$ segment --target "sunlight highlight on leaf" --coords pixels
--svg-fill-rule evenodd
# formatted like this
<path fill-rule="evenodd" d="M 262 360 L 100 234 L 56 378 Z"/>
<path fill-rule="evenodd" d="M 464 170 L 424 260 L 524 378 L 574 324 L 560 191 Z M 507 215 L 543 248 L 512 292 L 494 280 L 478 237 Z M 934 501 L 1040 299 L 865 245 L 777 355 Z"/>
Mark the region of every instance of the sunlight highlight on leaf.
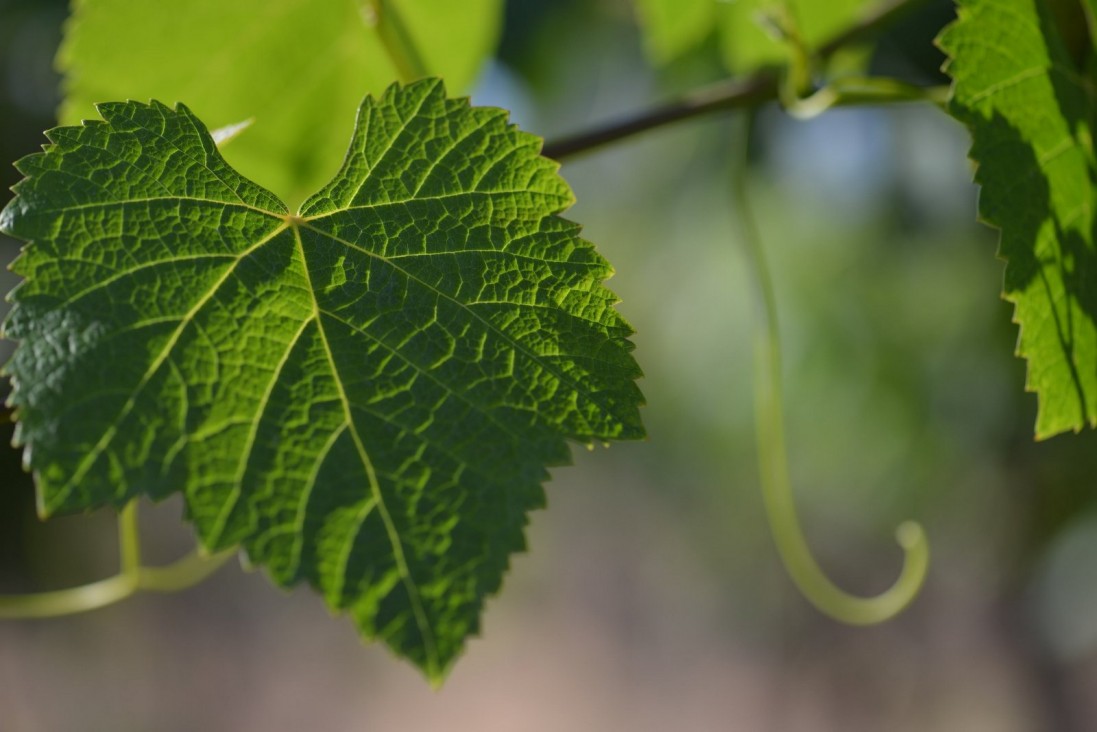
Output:
<path fill-rule="evenodd" d="M 1036 0 L 964 0 L 959 7 L 959 20 L 945 31 L 939 42 L 951 58 L 947 70 L 954 79 L 954 94 L 949 111 L 972 130 L 971 158 L 978 163 L 976 181 L 982 186 L 979 208 L 983 220 L 1001 229 L 1000 254 L 1007 262 L 1003 296 L 1015 305 L 1014 317 L 1020 328 L 1018 354 L 1028 361 L 1027 387 L 1040 397 L 1035 435 L 1040 438 L 1097 424 L 1097 254 L 1094 247 L 1095 156 L 1091 137 L 1094 112 L 1093 76 L 1076 67 L 1045 4 Z M 1091 57 L 1083 66 L 1093 69 Z"/>

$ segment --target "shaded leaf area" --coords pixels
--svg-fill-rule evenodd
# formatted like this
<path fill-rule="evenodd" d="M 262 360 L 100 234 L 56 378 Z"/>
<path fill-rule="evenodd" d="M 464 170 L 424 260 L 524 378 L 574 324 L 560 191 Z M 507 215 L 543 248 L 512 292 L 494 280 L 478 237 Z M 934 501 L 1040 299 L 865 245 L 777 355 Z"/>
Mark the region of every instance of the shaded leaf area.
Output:
<path fill-rule="evenodd" d="M 1001 230 L 1000 254 L 1007 262 L 1003 296 L 1015 305 L 1014 317 L 1020 328 L 1018 354 L 1028 361 L 1027 388 L 1038 394 L 1037 437 L 1043 437 L 1097 423 L 1097 257 L 1094 226 L 1095 161 L 1092 142 L 1093 78 L 1076 66 L 1046 5 L 1036 0 L 965 0 L 959 5 L 959 20 L 941 35 L 940 43 L 950 58 L 947 70 L 955 82 L 949 111 L 969 127 L 973 140 L 970 156 L 978 165 L 975 179 L 981 186 L 980 217 Z"/>
<path fill-rule="evenodd" d="M 769 19 L 787 18 L 799 30 L 806 48 L 813 49 L 850 25 L 878 3 L 873 0 L 738 0 L 734 2 L 720 2 L 716 0 L 635 0 L 648 54 L 656 64 L 665 64 L 697 48 L 713 33 L 717 35 L 725 66 L 733 73 L 744 73 L 765 65 L 783 64 L 788 58 L 787 42 L 779 36 Z"/>
<path fill-rule="evenodd" d="M 344 111 L 355 107 L 367 93 L 379 93 L 400 76 L 373 23 L 375 17 L 370 0 L 195 0 L 174 4 L 168 13 L 161 4 L 126 0 L 78 0 L 67 26 L 58 64 L 65 77 L 61 123 L 70 125 L 95 116 L 94 103 L 122 99 L 184 101 L 212 129 L 252 120 L 252 125 L 224 150 L 228 161 L 245 176 L 262 182 L 295 205 L 326 182 L 337 171 L 351 128 Z M 467 90 L 499 39 L 503 9 L 501 0 L 386 0 L 385 6 L 397 14 L 431 74 L 444 77 L 450 90 Z"/>
<path fill-rule="evenodd" d="M 21 341 L 7 371 L 13 378 L 18 432 L 37 480 L 42 513 L 77 511 L 180 491 L 203 544 L 213 551 L 238 544 L 282 586 L 308 580 L 336 610 L 349 612 L 366 638 L 381 638 L 436 680 L 443 676 L 478 623 L 484 597 L 498 589 L 511 553 L 523 549 L 526 513 L 542 505 L 546 467 L 569 461 L 566 438 L 588 441 L 642 436 L 629 327 L 614 310 L 615 296 L 601 284 L 611 268 L 559 213 L 573 201 L 553 162 L 539 156 L 540 140 L 507 124 L 504 111 L 447 99 L 440 80 L 427 80 L 363 101 L 343 170 L 293 216 L 274 195 L 236 173 L 221 157 L 206 129 L 187 108 L 129 102 L 100 105 L 103 121 L 52 130 L 46 151 L 19 161 L 26 178 L 0 217 L 0 229 L 30 242 L 13 268 L 26 280 L 16 289 L 5 335 Z"/>

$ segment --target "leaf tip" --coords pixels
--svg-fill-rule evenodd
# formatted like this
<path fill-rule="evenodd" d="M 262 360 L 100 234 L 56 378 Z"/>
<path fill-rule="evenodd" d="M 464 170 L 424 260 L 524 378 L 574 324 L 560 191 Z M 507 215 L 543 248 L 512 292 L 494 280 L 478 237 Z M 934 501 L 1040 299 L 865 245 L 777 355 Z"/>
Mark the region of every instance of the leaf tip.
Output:
<path fill-rule="evenodd" d="M 439 693 L 442 689 L 449 677 L 450 672 L 452 668 L 451 664 L 442 670 L 436 669 L 424 671 L 425 677 L 433 693 Z"/>

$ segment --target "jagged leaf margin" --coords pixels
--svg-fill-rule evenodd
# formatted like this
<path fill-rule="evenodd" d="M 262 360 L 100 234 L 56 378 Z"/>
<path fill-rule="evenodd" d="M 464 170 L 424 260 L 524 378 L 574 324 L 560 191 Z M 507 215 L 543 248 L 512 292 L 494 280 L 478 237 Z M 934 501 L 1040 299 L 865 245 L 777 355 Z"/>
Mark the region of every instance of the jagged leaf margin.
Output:
<path fill-rule="evenodd" d="M 1094 113 L 1093 79 L 1078 68 L 1068 52 L 1047 6 L 1036 0 L 963 0 L 958 7 L 958 20 L 943 32 L 938 43 L 950 58 L 945 68 L 954 80 L 949 112 L 969 128 L 973 141 L 970 156 L 977 165 L 976 180 L 981 187 L 979 210 L 981 219 L 1001 230 L 999 255 L 1007 261 L 1003 296 L 1015 305 L 1014 318 L 1020 327 L 1017 353 L 1028 362 L 1027 388 L 1038 395 L 1037 438 L 1097 423 L 1097 255 L 1094 250 L 1095 161 L 1091 130 Z"/>
<path fill-rule="evenodd" d="M 569 461 L 565 438 L 586 441 L 641 437 L 636 366 L 614 295 L 600 283 L 612 272 L 572 223 L 558 216 L 573 200 L 554 163 L 538 155 L 541 140 L 506 124 L 506 112 L 447 98 L 440 80 L 427 80 L 364 100 L 341 173 L 293 214 L 272 194 L 238 174 L 224 162 L 205 128 L 187 108 L 131 102 L 100 104 L 103 121 L 51 130 L 46 151 L 19 161 L 25 178 L 0 216 L 0 230 L 29 242 L 13 269 L 25 279 L 14 292 L 4 334 L 21 342 L 9 365 L 20 440 L 36 476 L 42 514 L 121 505 L 143 494 L 159 500 L 179 490 L 203 545 L 214 551 L 238 544 L 282 586 L 308 581 L 334 609 L 349 612 L 365 637 L 382 639 L 439 681 L 478 625 L 483 598 L 498 589 L 511 553 L 522 549 L 527 511 L 542 505 L 546 467 Z"/>
<path fill-rule="evenodd" d="M 247 121 L 250 127 L 222 151 L 234 168 L 296 205 L 332 177 L 338 168 L 351 124 L 345 113 L 369 93 L 378 94 L 400 75 L 376 30 L 374 6 L 381 6 L 384 13 L 397 13 L 428 72 L 444 78 L 451 92 L 467 91 L 499 40 L 503 14 L 503 0 L 304 0 L 192 0 L 165 7 L 162 3 L 125 0 L 75 0 L 57 59 L 64 76 L 61 124 L 73 124 L 95 115 L 94 104 L 107 100 L 156 98 L 169 102 L 183 100 L 212 130 Z"/>

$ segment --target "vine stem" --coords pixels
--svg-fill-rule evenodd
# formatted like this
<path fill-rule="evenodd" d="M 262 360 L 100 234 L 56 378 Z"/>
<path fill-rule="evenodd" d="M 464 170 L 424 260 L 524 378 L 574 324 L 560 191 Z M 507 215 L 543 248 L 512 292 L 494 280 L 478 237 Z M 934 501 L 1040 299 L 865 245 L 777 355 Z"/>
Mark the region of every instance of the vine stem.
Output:
<path fill-rule="evenodd" d="M 6 596 L 0 596 L 0 620 L 47 618 L 81 613 L 105 607 L 125 599 L 141 591 L 174 592 L 189 588 L 210 576 L 236 554 L 235 548 L 208 556 L 198 549 L 174 563 L 161 567 L 142 566 L 136 501 L 132 501 L 120 510 L 118 532 L 120 560 L 120 573 L 106 579 L 76 587 L 53 591 Z"/>
<path fill-rule="evenodd" d="M 758 395 L 757 416 L 764 491 L 773 532 L 789 572 L 804 594 L 824 612 L 851 623 L 877 623 L 902 609 L 913 598 L 924 579 L 929 553 L 921 526 L 908 522 L 899 527 L 898 538 L 907 553 L 903 571 L 893 588 L 876 598 L 860 598 L 848 595 L 832 585 L 815 562 L 804 539 L 796 515 L 787 473 L 779 379 L 780 363 L 775 304 L 765 260 L 755 232 L 748 232 L 751 254 L 762 296 L 767 327 L 758 343 Z M 0 619 L 39 618 L 79 613 L 107 606 L 141 591 L 173 592 L 195 585 L 213 573 L 235 553 L 234 549 L 206 557 L 199 549 L 167 567 L 142 567 L 135 501 L 122 508 L 119 518 L 120 571 L 116 576 L 81 586 L 57 591 L 0 597 Z M 627 119 L 545 145 L 543 155 L 559 160 L 661 126 L 714 111 L 756 106 L 783 96 L 781 76 L 772 70 L 764 69 L 744 79 L 730 80 L 692 93 L 676 101 Z M 938 90 L 925 91 L 886 80 L 862 80 L 860 91 L 833 84 L 804 99 L 785 99 L 787 109 L 796 116 L 811 116 L 831 107 L 848 103 L 888 103 L 942 97 Z M 365 23 L 376 30 L 402 81 L 409 82 L 427 75 L 427 68 L 396 6 L 384 0 L 362 0 L 361 9 Z M 822 60 L 849 44 L 866 37 L 924 0 L 895 0 L 823 44 L 813 56 Z M 752 230 L 745 191 L 740 195 L 745 227 Z M 10 406 L 0 407 L 0 424 L 14 421 Z"/>
<path fill-rule="evenodd" d="M 385 0 L 366 0 L 361 6 L 363 18 L 367 25 L 375 30 L 386 52 L 396 68 L 400 80 L 407 83 L 429 75 L 427 67 L 399 11 L 393 3 Z"/>
<path fill-rule="evenodd" d="M 615 121 L 545 143 L 542 155 L 555 160 L 562 160 L 678 121 L 719 111 L 751 108 L 782 98 L 782 76 L 776 70 L 766 68 L 742 78 L 724 80 L 688 93 L 665 104 L 642 111 L 630 117 Z M 822 44 L 814 51 L 813 58 L 818 61 L 826 60 L 842 49 L 876 33 L 927 0 L 897 0 L 879 8 Z M 927 98 L 926 94 L 912 96 L 911 91 L 918 88 L 904 84 L 901 93 L 889 94 L 881 89 L 876 89 L 872 99 L 859 98 L 853 93 L 828 101 L 825 108 L 846 104 L 903 102 Z M 932 90 L 927 94 L 932 101 L 942 97 L 941 90 Z M 833 92 L 839 85 L 826 86 Z M 825 101 L 820 97 L 815 103 Z"/>
<path fill-rule="evenodd" d="M 904 551 L 904 563 L 898 578 L 890 588 L 876 596 L 864 597 L 853 595 L 836 586 L 817 563 L 805 538 L 797 513 L 789 474 L 784 425 L 781 380 L 781 355 L 776 296 L 759 229 L 750 203 L 747 176 L 747 151 L 752 127 L 750 114 L 743 134 L 745 141 L 741 157 L 735 164 L 732 179 L 732 190 L 750 268 L 756 288 L 759 326 L 755 334 L 755 411 L 760 477 L 767 515 L 773 536 L 783 563 L 797 588 L 821 612 L 839 621 L 854 625 L 870 625 L 888 620 L 906 608 L 918 594 L 926 578 L 929 560 L 929 548 L 924 531 L 919 524 L 907 520 L 898 527 L 895 537 Z"/>

